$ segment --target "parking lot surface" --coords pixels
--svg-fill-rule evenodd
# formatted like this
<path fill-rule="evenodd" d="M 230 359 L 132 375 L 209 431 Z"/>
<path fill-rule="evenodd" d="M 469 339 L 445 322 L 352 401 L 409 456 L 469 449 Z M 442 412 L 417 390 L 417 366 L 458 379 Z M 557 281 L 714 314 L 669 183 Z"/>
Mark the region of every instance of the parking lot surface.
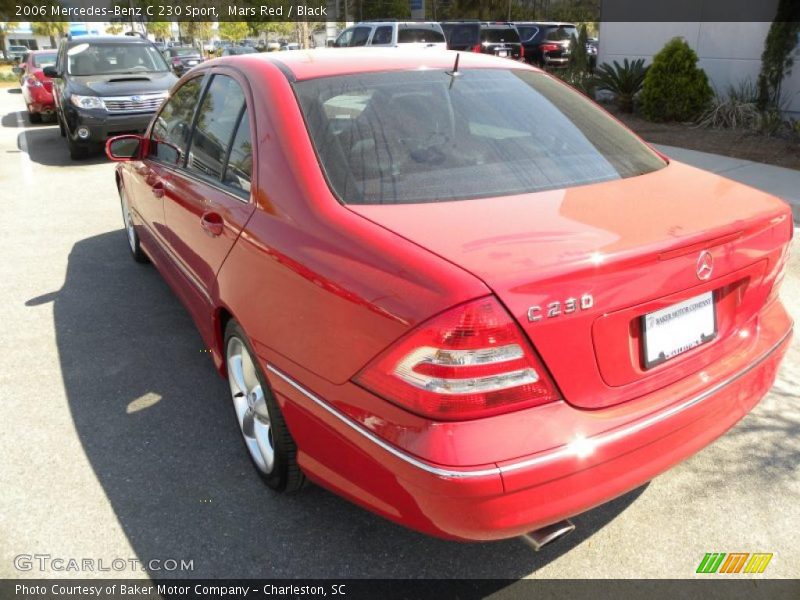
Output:
<path fill-rule="evenodd" d="M 152 266 L 134 264 L 128 255 L 111 164 L 100 156 L 73 164 L 55 124 L 28 126 L 21 96 L 12 88 L 0 88 L 0 322 L 0 424 L 0 577 L 82 576 L 281 577 L 580 577 L 692 577 L 705 552 L 767 552 L 775 554 L 763 577 L 800 577 L 800 467 L 800 341 L 796 336 L 773 390 L 750 415 L 710 447 L 636 491 L 575 518 L 576 532 L 535 554 L 519 540 L 481 544 L 463 544 L 432 539 L 396 526 L 314 486 L 294 496 L 275 496 L 259 482 L 240 441 L 225 382 L 217 376 L 187 313 Z M 94 560 L 193 560 L 193 571 L 168 572 L 131 567 L 111 572 L 19 571 L 14 557 L 27 554 Z M 800 318 L 800 245 L 796 241 L 782 296 L 796 319 Z"/>

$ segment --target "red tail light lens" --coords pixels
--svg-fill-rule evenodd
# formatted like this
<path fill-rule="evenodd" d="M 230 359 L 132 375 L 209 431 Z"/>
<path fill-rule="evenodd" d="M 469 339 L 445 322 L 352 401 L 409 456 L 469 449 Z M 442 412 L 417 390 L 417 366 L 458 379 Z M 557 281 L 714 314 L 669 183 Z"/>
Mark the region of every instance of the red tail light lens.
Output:
<path fill-rule="evenodd" d="M 479 44 L 475 44 L 471 49 L 471 51 L 477 53 L 481 53 L 482 49 L 482 47 L 480 43 Z"/>
<path fill-rule="evenodd" d="M 487 297 L 454 308 L 424 323 L 373 360 L 355 379 L 358 384 L 414 413 L 437 420 L 465 420 L 485 417 L 548 403 L 558 399 L 558 394 L 544 367 L 514 321 L 494 297 Z"/>
<path fill-rule="evenodd" d="M 540 49 L 544 52 L 552 52 L 556 51 L 560 49 L 559 45 L 555 44 L 543 44 Z"/>
<path fill-rule="evenodd" d="M 525 53 L 524 46 L 520 45 L 520 51 L 519 58 L 522 59 L 525 57 Z"/>

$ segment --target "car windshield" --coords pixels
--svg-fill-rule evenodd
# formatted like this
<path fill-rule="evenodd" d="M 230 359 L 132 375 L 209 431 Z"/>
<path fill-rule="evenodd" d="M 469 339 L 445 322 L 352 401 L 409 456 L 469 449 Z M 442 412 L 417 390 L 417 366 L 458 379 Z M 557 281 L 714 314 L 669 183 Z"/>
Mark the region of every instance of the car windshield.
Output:
<path fill-rule="evenodd" d="M 148 44 L 81 43 L 70 48 L 67 52 L 69 58 L 68 73 L 78 76 L 137 73 L 168 71 L 168 67 L 163 58 L 156 48 Z"/>
<path fill-rule="evenodd" d="M 36 68 L 54 65 L 56 62 L 57 53 L 53 52 L 54 53 L 38 54 L 33 56 L 33 63 Z"/>
<path fill-rule="evenodd" d="M 482 33 L 482 38 L 484 42 L 495 43 L 504 42 L 519 43 L 520 39 L 516 29 L 508 27 L 503 28 L 485 28 Z"/>
<path fill-rule="evenodd" d="M 28 52 L 28 48 L 24 46 L 9 46 L 9 51 L 12 52 Z"/>
<path fill-rule="evenodd" d="M 462 69 L 457 80 L 441 70 L 376 73 L 319 78 L 293 84 L 321 165 L 334 193 L 346 204 L 391 204 L 420 203 L 521 194 L 621 179 L 659 170 L 666 164 L 642 142 L 586 98 L 544 74 L 522 69 Z"/>
<path fill-rule="evenodd" d="M 432 28 L 414 27 L 402 26 L 398 28 L 398 43 L 438 43 L 445 42 L 444 35 L 439 31 Z"/>

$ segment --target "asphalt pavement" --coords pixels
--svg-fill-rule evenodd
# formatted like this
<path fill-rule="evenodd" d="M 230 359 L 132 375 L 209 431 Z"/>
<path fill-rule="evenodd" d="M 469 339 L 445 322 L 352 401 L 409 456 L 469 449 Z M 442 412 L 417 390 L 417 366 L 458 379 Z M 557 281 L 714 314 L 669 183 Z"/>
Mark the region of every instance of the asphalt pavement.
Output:
<path fill-rule="evenodd" d="M 152 267 L 129 260 L 111 165 L 103 157 L 72 163 L 55 124 L 27 125 L 21 96 L 12 89 L 0 88 L 0 343 L 0 578 L 56 576 L 311 577 L 491 577 L 495 578 L 692 577 L 705 552 L 767 552 L 775 554 L 763 577 L 800 577 L 800 403 L 800 343 L 796 336 L 774 388 L 752 413 L 718 441 L 642 488 L 574 519 L 577 531 L 536 554 L 519 540 L 480 544 L 448 543 L 405 530 L 314 486 L 295 496 L 275 496 L 260 483 L 240 442 L 225 384 L 217 375 L 188 314 Z M 106 572 L 40 571 L 35 561 L 29 571 L 17 556 L 34 554 L 94 561 L 95 568 L 123 558 L 125 569 Z M 800 244 L 796 243 L 782 294 L 796 320 L 800 315 Z M 193 560 L 192 571 L 141 570 L 133 561 Z M 794 172 L 789 189 L 800 190 L 800 172 Z"/>

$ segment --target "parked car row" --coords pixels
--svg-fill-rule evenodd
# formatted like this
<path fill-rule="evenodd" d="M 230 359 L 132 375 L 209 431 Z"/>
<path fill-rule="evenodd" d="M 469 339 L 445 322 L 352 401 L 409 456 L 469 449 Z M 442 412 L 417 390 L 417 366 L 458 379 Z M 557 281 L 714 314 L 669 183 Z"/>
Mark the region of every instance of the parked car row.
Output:
<path fill-rule="evenodd" d="M 414 46 L 436 47 L 487 54 L 521 60 L 541 67 L 552 68 L 564 68 L 569 64 L 571 39 L 578 36 L 576 25 L 564 22 L 486 22 L 471 20 L 465 21 L 422 22 L 390 22 L 372 21 L 359 23 L 344 30 L 333 43 L 333 47 L 391 46 L 395 47 Z M 596 61 L 598 40 L 594 39 L 586 45 L 592 67 Z"/>

